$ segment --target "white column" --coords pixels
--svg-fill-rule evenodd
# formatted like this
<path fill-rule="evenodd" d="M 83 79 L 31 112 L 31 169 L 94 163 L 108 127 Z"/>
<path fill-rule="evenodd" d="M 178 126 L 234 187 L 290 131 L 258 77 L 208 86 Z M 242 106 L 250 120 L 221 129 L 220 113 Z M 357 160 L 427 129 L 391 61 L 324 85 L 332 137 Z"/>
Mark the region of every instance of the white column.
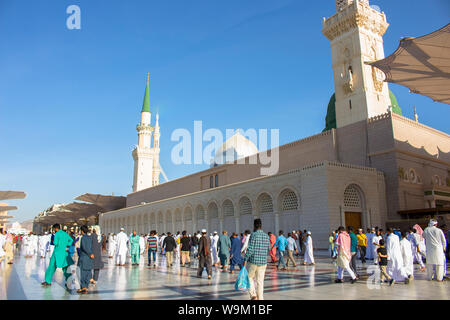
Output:
<path fill-rule="evenodd" d="M 240 232 L 240 217 L 235 217 L 236 232 L 239 234 Z"/>

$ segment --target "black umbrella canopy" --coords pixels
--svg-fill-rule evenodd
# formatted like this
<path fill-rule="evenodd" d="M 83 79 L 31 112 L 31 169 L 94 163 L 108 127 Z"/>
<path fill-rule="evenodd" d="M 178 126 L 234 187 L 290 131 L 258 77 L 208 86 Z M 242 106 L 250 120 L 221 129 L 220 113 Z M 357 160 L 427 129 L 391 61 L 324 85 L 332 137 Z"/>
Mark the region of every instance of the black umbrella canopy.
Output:
<path fill-rule="evenodd" d="M 431 98 L 435 101 L 450 104 L 450 23 L 440 29 L 427 35 L 415 38 L 405 38 L 401 39 L 399 46 L 393 54 L 381 60 L 367 63 L 382 70 L 386 77 L 385 81 L 400 84 L 409 88 L 411 92 L 420 94 Z"/>

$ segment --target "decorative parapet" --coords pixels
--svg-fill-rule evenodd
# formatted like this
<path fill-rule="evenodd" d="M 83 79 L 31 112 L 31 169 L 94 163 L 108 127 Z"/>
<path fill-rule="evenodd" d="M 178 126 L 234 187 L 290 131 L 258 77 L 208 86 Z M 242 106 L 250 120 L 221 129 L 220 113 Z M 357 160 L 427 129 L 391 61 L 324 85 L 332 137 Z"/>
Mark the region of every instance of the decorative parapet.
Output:
<path fill-rule="evenodd" d="M 139 124 L 136 126 L 136 130 L 137 130 L 139 134 L 151 134 L 152 130 L 153 132 L 153 127 L 149 125 L 143 125 Z"/>
<path fill-rule="evenodd" d="M 332 130 L 329 130 L 324 132 L 305 138 L 289 143 L 283 145 L 278 148 L 281 150 L 286 149 L 300 144 L 312 141 L 318 139 L 328 136 L 332 134 Z"/>
<path fill-rule="evenodd" d="M 374 168 L 367 167 L 350 164 L 344 163 L 335 162 L 327 161 L 323 161 L 329 166 L 336 167 L 340 167 L 344 168 L 360 170 L 372 172 L 376 172 L 378 171 Z"/>
<path fill-rule="evenodd" d="M 372 117 L 367 120 L 368 123 L 371 123 L 376 122 L 381 120 L 390 119 L 392 117 L 392 113 L 388 111 L 387 113 L 382 114 Z"/>
<path fill-rule="evenodd" d="M 389 25 L 386 20 L 386 15 L 382 12 L 380 13 L 373 9 L 364 2 L 354 1 L 353 3 L 327 19 L 324 19 L 322 33 L 331 41 L 343 34 L 355 28 L 362 28 L 372 32 L 382 37 L 386 31 Z"/>
<path fill-rule="evenodd" d="M 415 121 L 400 115 L 394 113 L 392 116 L 393 120 L 395 120 L 401 122 L 406 123 L 411 126 L 422 129 L 426 130 L 432 133 L 438 134 L 448 139 L 450 139 L 450 135 L 446 134 L 446 133 L 433 128 L 423 124 L 416 122 Z"/>

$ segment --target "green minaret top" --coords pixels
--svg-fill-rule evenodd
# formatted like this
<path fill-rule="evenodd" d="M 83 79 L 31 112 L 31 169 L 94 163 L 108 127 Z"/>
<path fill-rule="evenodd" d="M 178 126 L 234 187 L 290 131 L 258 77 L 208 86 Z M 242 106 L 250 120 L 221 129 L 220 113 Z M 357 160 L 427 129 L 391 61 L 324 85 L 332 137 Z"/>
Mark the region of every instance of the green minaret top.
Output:
<path fill-rule="evenodd" d="M 150 112 L 150 108 L 149 91 L 149 72 L 147 75 L 147 80 L 145 92 L 143 104 L 142 111 L 140 112 Z"/>

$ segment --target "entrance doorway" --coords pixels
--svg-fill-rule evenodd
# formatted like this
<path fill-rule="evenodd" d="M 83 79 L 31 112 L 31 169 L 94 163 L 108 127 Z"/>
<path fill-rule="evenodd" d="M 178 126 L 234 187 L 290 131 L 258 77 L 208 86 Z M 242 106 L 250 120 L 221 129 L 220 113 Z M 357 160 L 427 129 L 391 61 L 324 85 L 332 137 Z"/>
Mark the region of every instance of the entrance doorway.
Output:
<path fill-rule="evenodd" d="M 355 231 L 360 228 L 362 227 L 361 218 L 361 212 L 345 212 L 345 221 L 346 227 L 351 226 L 353 227 Z"/>

